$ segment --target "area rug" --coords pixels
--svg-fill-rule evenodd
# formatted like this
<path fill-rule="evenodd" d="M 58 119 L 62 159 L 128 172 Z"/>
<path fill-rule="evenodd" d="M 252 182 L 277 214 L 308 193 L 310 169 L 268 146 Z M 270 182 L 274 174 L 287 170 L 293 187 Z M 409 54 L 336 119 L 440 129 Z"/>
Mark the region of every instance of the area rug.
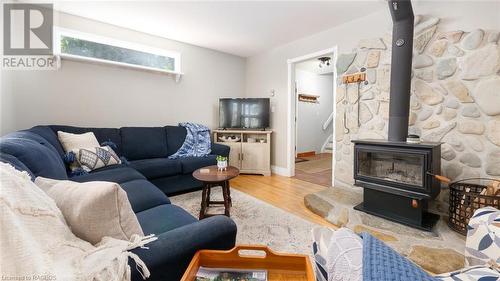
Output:
<path fill-rule="evenodd" d="M 231 217 L 237 225 L 238 229 L 237 240 L 237 244 L 255 244 L 266 245 L 274 251 L 279 252 L 293 253 L 311 255 L 311 229 L 317 225 L 280 209 L 239 191 L 231 188 L 231 194 L 233 206 L 231 208 Z M 197 218 L 200 210 L 201 195 L 201 191 L 196 191 L 191 193 L 170 197 L 172 203 L 181 207 Z M 222 194 L 220 188 L 212 188 L 212 200 L 222 200 Z M 209 208 L 209 213 L 223 213 L 223 208 Z"/>
<path fill-rule="evenodd" d="M 300 170 L 309 173 L 316 173 L 331 169 L 332 167 L 332 161 L 331 157 L 326 157 L 324 158 L 316 159 L 305 162 L 296 163 L 295 168 L 296 170 Z"/>

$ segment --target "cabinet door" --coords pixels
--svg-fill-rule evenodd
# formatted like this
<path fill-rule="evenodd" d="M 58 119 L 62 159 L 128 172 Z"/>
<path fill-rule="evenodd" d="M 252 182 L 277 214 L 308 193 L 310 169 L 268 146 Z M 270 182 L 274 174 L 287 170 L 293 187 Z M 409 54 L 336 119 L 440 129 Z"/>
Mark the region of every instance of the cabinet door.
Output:
<path fill-rule="evenodd" d="M 268 170 L 270 165 L 269 160 L 269 155 L 268 148 L 269 146 L 265 143 L 245 143 L 245 141 L 242 145 L 242 170 L 253 170 L 257 171 Z"/>
<path fill-rule="evenodd" d="M 227 142 L 222 143 L 230 147 L 229 162 L 228 164 L 230 165 L 238 168 L 241 169 L 241 162 L 240 158 L 241 150 L 241 143 L 239 142 L 235 143 Z"/>

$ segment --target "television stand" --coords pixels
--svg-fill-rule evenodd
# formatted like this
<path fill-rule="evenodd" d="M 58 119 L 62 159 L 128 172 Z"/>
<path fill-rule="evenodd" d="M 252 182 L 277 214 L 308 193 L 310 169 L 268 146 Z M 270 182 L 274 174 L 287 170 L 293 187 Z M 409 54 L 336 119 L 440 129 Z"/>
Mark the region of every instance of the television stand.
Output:
<path fill-rule="evenodd" d="M 214 135 L 214 143 L 224 144 L 230 147 L 229 164 L 240 169 L 240 173 L 253 174 L 261 174 L 267 176 L 271 175 L 271 165 L 270 161 L 271 149 L 271 130 L 249 130 L 219 129 L 213 131 Z M 235 137 L 234 139 L 229 137 Z"/>

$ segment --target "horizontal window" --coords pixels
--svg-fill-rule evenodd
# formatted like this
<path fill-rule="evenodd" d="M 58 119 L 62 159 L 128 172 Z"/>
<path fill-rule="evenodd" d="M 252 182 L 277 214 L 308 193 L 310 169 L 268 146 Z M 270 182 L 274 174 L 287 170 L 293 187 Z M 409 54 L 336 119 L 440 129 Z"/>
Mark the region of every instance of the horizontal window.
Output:
<path fill-rule="evenodd" d="M 99 36 L 61 29 L 59 29 L 56 38 L 56 53 L 60 55 L 64 58 L 74 58 L 80 60 L 88 60 L 94 62 L 100 62 L 134 67 L 144 69 L 175 73 L 180 73 L 180 54 L 175 52 L 150 47 L 129 42 L 120 41 L 113 39 Z"/>

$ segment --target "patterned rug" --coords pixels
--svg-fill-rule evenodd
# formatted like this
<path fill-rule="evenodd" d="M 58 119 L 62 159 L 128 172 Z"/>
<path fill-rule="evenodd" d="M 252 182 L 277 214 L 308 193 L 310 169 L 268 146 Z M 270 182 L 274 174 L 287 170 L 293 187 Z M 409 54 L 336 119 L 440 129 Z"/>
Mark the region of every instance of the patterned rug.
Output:
<path fill-rule="evenodd" d="M 311 244 L 311 229 L 317 225 L 257 199 L 251 196 L 231 188 L 231 194 L 233 205 L 231 208 L 231 217 L 237 225 L 238 229 L 237 240 L 237 244 L 257 244 L 266 245 L 273 250 L 277 252 L 282 252 L 312 255 Z M 183 208 L 196 217 L 199 215 L 201 198 L 201 191 L 197 191 L 191 193 L 170 197 L 172 203 Z M 222 196 L 220 188 L 212 188 L 212 200 L 222 200 Z M 224 210 L 218 207 L 209 209 L 209 213 L 220 213 Z"/>
<path fill-rule="evenodd" d="M 309 173 L 316 173 L 328 170 L 331 170 L 332 166 L 332 161 L 331 157 L 326 157 L 324 158 L 316 159 L 304 162 L 297 163 L 295 166 L 295 170 L 300 170 Z"/>

